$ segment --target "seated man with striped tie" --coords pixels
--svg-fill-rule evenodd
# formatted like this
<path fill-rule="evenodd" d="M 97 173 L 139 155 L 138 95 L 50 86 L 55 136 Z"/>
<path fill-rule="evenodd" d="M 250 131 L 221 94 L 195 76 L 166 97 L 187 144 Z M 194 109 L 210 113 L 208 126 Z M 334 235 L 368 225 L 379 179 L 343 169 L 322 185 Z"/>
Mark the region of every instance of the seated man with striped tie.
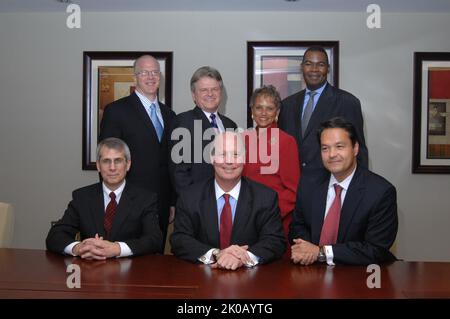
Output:
<path fill-rule="evenodd" d="M 245 159 L 245 148 L 240 135 L 233 132 L 226 132 L 216 136 L 211 156 L 214 169 L 214 177 L 194 184 L 181 192 L 177 202 L 174 229 L 171 240 L 172 251 L 178 257 L 193 262 L 201 262 L 205 264 L 211 264 L 213 268 L 217 268 L 234 270 L 243 266 L 251 267 L 257 264 L 267 263 L 282 256 L 285 250 L 286 244 L 284 237 L 282 223 L 279 212 L 277 195 L 274 191 L 263 185 L 252 181 L 241 176 Z"/>
<path fill-rule="evenodd" d="M 47 249 L 53 252 L 76 256 L 86 259 L 102 260 L 112 257 L 123 257 L 162 252 L 162 234 L 158 223 L 157 200 L 156 194 L 144 189 L 139 188 L 126 181 L 125 177 L 131 165 L 130 151 L 126 143 L 117 138 L 107 138 L 98 143 L 96 166 L 102 177 L 103 181 L 74 191 L 70 202 L 63 216 L 50 230 L 46 240 Z M 74 238 L 79 233 L 80 241 Z"/>
<path fill-rule="evenodd" d="M 318 135 L 322 159 L 325 169 L 322 173 L 303 174 L 299 186 L 293 220 L 290 226 L 289 238 L 292 243 L 291 252 L 291 259 L 295 264 L 307 265 L 317 262 L 325 262 L 329 265 L 342 264 L 366 265 L 396 260 L 389 250 L 396 237 L 398 225 L 396 190 L 394 186 L 382 177 L 366 169 L 357 163 L 357 157 L 359 149 L 355 127 L 349 122 L 342 118 L 337 117 L 321 123 Z"/>

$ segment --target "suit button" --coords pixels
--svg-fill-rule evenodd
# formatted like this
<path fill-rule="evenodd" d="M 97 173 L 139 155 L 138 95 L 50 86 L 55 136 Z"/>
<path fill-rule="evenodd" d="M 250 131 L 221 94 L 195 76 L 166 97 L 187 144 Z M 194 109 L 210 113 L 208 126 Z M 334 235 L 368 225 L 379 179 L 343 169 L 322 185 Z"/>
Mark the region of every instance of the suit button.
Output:
<path fill-rule="evenodd" d="M 307 164 L 303 162 L 302 165 L 304 168 Z"/>

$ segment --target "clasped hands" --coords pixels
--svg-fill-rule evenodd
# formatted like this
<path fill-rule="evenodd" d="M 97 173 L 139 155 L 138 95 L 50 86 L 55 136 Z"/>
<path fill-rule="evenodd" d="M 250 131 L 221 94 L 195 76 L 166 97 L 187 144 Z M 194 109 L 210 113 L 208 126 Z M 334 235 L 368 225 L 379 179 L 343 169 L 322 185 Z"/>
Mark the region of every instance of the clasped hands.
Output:
<path fill-rule="evenodd" d="M 119 256 L 121 252 L 120 245 L 115 242 L 111 242 L 96 234 L 94 238 L 88 238 L 77 244 L 72 248 L 73 255 L 79 256 L 84 259 L 95 260 L 104 260 L 108 258 Z"/>
<path fill-rule="evenodd" d="M 319 250 L 320 250 L 319 246 L 313 244 L 307 241 L 298 238 L 294 240 L 294 245 L 291 246 L 291 259 L 295 264 L 308 265 L 313 264 L 317 259 L 319 254 Z"/>
<path fill-rule="evenodd" d="M 247 251 L 249 245 L 238 246 L 240 245 L 231 245 L 225 249 L 221 250 L 217 258 L 215 263 L 210 266 L 213 268 L 217 268 L 231 270 L 236 270 L 244 265 L 249 266 L 254 266 L 254 262 L 250 257 Z"/>

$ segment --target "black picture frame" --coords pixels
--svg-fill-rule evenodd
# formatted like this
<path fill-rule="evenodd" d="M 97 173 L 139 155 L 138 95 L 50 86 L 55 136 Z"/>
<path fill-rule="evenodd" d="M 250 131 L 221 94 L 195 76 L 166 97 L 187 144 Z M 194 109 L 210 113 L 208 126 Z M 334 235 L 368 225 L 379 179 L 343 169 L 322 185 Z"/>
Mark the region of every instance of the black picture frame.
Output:
<path fill-rule="evenodd" d="M 322 46 L 327 52 L 329 57 L 330 69 L 328 80 L 334 87 L 339 87 L 339 41 L 247 41 L 247 127 L 253 127 L 253 122 L 251 118 L 251 111 L 249 106 L 251 96 L 254 90 L 264 84 L 273 84 L 279 91 L 282 99 L 303 89 L 302 84 L 302 79 L 300 67 L 304 52 L 311 46 Z M 271 83 L 270 77 L 279 84 Z M 267 74 L 267 82 L 263 79 Z M 267 63 L 263 63 L 266 58 Z"/>
<path fill-rule="evenodd" d="M 414 52 L 413 117 L 412 173 L 450 174 L 450 52 Z"/>
<path fill-rule="evenodd" d="M 153 56 L 159 61 L 161 68 L 161 80 L 158 98 L 165 104 L 171 108 L 172 102 L 172 76 L 173 56 L 173 52 L 152 51 L 85 51 L 83 54 L 83 115 L 82 170 L 96 170 L 95 159 L 95 151 L 98 140 L 99 125 L 103 108 L 107 102 L 111 102 L 125 95 L 128 95 L 132 90 L 129 84 L 133 76 L 132 67 L 135 60 L 139 57 L 146 54 Z M 116 74 L 110 70 L 118 70 Z"/>

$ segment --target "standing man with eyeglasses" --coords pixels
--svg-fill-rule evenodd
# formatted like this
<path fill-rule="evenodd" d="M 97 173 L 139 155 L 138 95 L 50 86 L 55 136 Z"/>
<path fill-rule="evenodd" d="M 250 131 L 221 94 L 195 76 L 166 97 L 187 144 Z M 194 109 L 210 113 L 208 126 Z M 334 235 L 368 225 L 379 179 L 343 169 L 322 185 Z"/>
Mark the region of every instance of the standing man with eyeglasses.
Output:
<path fill-rule="evenodd" d="M 133 93 L 106 106 L 101 123 L 99 141 L 109 137 L 116 137 L 125 141 L 129 146 L 133 159 L 133 163 L 127 175 L 127 180 L 138 186 L 145 188 L 157 194 L 159 207 L 159 222 L 163 236 L 162 246 L 164 247 L 168 224 L 174 213 L 172 188 L 169 176 L 169 152 L 168 146 L 169 130 L 175 114 L 170 108 L 158 100 L 158 91 L 161 77 L 160 66 L 157 60 L 149 55 L 143 55 L 134 61 L 135 89 Z"/>
<path fill-rule="evenodd" d="M 192 96 L 195 106 L 192 110 L 178 114 L 173 122 L 173 129 L 171 135 L 171 165 L 170 169 L 173 182 L 178 194 L 183 189 L 199 181 L 214 177 L 214 169 L 210 162 L 209 154 L 206 148 L 211 143 L 216 133 L 222 133 L 228 129 L 236 129 L 237 125 L 232 120 L 218 112 L 223 96 L 223 83 L 222 78 L 218 70 L 209 66 L 203 66 L 196 70 L 191 78 L 190 85 Z"/>
<path fill-rule="evenodd" d="M 326 79 L 329 72 L 329 64 L 327 52 L 320 46 L 312 46 L 305 51 L 301 65 L 301 71 L 306 84 L 306 89 L 292 95 L 283 100 L 278 122 L 279 128 L 296 138 L 301 164 L 302 174 L 323 169 L 323 164 L 321 159 L 320 146 L 316 138 L 316 134 L 321 122 L 337 116 L 343 117 L 355 126 L 359 145 L 358 161 L 362 167 L 368 168 L 368 150 L 365 142 L 363 126 L 363 118 L 359 99 L 348 92 L 332 86 Z"/>

